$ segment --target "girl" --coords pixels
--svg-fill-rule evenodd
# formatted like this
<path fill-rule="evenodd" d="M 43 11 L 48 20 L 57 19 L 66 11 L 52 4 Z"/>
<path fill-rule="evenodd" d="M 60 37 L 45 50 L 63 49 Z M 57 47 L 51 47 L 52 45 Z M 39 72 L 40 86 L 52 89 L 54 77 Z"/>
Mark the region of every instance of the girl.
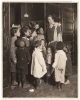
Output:
<path fill-rule="evenodd" d="M 42 53 L 42 45 L 41 41 L 37 39 L 37 38 L 36 36 L 34 43 L 35 48 L 33 54 L 32 53 L 32 58 L 31 71 L 31 75 L 35 76 L 34 77 L 35 85 L 36 90 L 37 89 L 40 82 L 41 77 L 42 77 L 46 74 L 47 70 L 46 71 L 46 66 Z"/>
<path fill-rule="evenodd" d="M 57 45 L 56 49 L 57 49 L 55 56 L 55 58 L 54 62 L 52 66 L 55 70 L 55 80 L 57 84 L 57 88 L 59 89 L 62 88 L 62 84 L 63 84 L 65 80 L 64 76 L 65 78 L 65 72 L 66 62 L 67 58 L 65 52 L 63 50 L 64 46 L 62 42 L 58 42 Z"/>
<path fill-rule="evenodd" d="M 20 36 L 20 30 L 17 26 L 15 29 L 14 27 L 11 31 L 12 36 L 11 41 L 10 56 L 11 54 L 11 70 L 10 68 L 11 74 L 11 79 L 12 77 L 11 81 L 12 79 L 11 84 L 13 85 L 17 85 L 18 83 L 16 81 L 16 62 L 17 64 L 16 51 L 17 47 L 15 45 L 15 41 L 18 39 L 16 38 Z"/>
<path fill-rule="evenodd" d="M 26 76 L 28 73 L 28 64 L 31 60 L 31 59 L 28 49 L 24 46 L 26 45 L 24 40 L 21 38 L 16 40 L 17 49 L 16 53 L 17 61 L 18 75 L 19 85 L 20 87 L 23 86 L 23 88 L 26 88 L 30 85 L 26 84 Z"/>

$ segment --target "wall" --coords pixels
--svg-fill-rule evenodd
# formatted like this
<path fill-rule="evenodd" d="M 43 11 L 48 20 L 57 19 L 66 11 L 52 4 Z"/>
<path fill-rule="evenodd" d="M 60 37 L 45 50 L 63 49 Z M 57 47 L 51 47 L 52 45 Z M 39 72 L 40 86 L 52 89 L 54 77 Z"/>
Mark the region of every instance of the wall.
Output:
<path fill-rule="evenodd" d="M 27 12 L 29 16 L 29 18 L 25 18 L 24 16 L 25 12 L 25 3 L 21 3 L 21 25 L 24 26 L 29 24 L 29 21 L 38 21 L 39 24 L 43 24 L 44 22 L 43 23 L 41 22 L 45 20 L 43 20 L 44 18 L 44 4 L 42 3 L 36 3 L 38 4 L 34 3 L 27 3 Z"/>

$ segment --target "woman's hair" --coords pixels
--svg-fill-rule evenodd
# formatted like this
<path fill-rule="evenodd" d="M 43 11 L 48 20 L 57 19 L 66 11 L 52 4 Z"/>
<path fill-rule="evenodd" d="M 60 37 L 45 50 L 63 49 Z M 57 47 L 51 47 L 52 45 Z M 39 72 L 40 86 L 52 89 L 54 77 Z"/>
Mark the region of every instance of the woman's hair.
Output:
<path fill-rule="evenodd" d="M 25 31 L 26 33 L 29 28 L 30 27 L 26 26 L 22 28 L 21 31 L 21 35 L 22 37 L 25 36 Z"/>
<path fill-rule="evenodd" d="M 63 50 L 64 46 L 64 43 L 62 42 L 58 42 L 56 46 L 56 49 L 59 50 Z"/>
<path fill-rule="evenodd" d="M 48 15 L 47 18 L 50 17 L 54 20 L 56 16 L 54 14 L 52 15 Z"/>
<path fill-rule="evenodd" d="M 34 36 L 33 43 L 34 47 L 39 47 L 41 44 L 41 40 L 38 39 L 38 36 L 36 36 L 35 38 Z"/>
<path fill-rule="evenodd" d="M 11 36 L 15 36 L 13 35 L 17 32 L 18 28 L 12 28 L 11 31 Z"/>

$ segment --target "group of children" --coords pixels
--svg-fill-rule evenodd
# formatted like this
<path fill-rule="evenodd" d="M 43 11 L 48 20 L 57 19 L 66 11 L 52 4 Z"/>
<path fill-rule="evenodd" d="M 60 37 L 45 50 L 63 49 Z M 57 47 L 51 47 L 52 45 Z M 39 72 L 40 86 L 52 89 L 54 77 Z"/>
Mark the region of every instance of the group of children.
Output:
<path fill-rule="evenodd" d="M 62 42 L 57 42 L 56 46 L 56 50 L 54 60 L 54 62 L 53 63 L 52 51 L 51 47 L 47 45 L 46 45 L 45 41 L 44 32 L 43 28 L 41 28 L 40 29 L 39 24 L 35 23 L 32 27 L 26 26 L 22 28 L 18 27 L 12 28 L 11 32 L 12 36 L 11 41 L 11 48 L 10 52 L 11 56 L 11 80 L 12 78 L 11 84 L 14 85 L 18 85 L 20 87 L 26 88 L 27 86 L 25 85 L 30 85 L 26 83 L 26 76 L 29 72 L 30 70 L 30 73 L 33 77 L 34 78 L 33 81 L 36 90 L 41 82 L 41 78 L 45 76 L 46 78 L 45 82 L 47 83 L 48 82 L 50 77 L 53 72 L 55 73 L 55 79 L 56 85 L 58 89 L 62 88 L 62 85 L 63 83 L 68 84 L 64 82 L 66 81 L 67 83 L 67 79 L 68 73 L 67 76 L 65 74 L 66 71 L 70 70 L 70 69 L 72 65 L 69 66 L 70 63 L 71 65 L 71 58 L 69 53 L 70 53 L 71 45 L 67 44 L 63 45 L 65 44 Z M 16 77 L 16 73 L 18 73 L 18 82 L 17 84 Z M 68 82 L 69 84 L 69 79 Z M 68 68 L 67 66 L 68 64 Z M 65 79 L 65 75 L 66 77 Z"/>

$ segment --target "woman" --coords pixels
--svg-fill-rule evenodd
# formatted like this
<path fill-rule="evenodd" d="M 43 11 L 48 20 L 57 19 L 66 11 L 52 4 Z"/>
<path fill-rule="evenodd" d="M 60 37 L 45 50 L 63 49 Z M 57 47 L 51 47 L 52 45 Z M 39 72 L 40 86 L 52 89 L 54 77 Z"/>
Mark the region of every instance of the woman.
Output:
<path fill-rule="evenodd" d="M 60 23 L 54 22 L 54 19 L 52 15 L 50 15 L 46 18 L 48 19 L 48 23 L 49 23 L 47 28 L 46 35 L 46 39 L 47 45 L 51 46 L 53 53 L 52 51 L 53 58 L 54 60 L 55 49 L 56 51 L 56 45 L 57 41 L 62 41 L 62 36 L 58 34 L 61 34 L 61 26 L 60 28 L 61 24 Z"/>

